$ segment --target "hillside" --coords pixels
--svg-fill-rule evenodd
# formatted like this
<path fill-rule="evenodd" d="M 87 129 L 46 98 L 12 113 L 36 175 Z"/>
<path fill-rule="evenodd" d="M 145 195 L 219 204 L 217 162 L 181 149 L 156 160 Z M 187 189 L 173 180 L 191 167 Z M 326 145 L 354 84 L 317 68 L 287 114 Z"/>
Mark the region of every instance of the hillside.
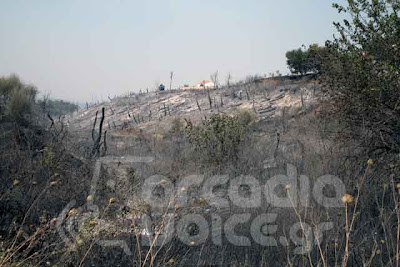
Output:
<path fill-rule="evenodd" d="M 363 228 L 370 235 L 367 239 L 361 230 L 353 234 L 354 240 L 368 240 L 373 236 L 383 247 L 386 233 L 376 233 L 374 224 L 377 208 L 397 203 L 396 196 L 383 195 L 380 203 L 374 203 L 382 194 L 376 189 L 388 190 L 387 174 L 397 171 L 376 167 L 373 160 L 361 161 L 363 154 L 357 154 L 358 142 L 346 140 L 337 129 L 338 121 L 329 116 L 332 107 L 318 81 L 308 76 L 292 79 L 285 77 L 259 80 L 216 90 L 189 90 L 154 92 L 116 97 L 65 116 L 52 118 L 34 99 L 25 99 L 30 106 L 4 113 L 2 145 L 6 152 L 1 155 L 3 187 L 0 234 L 3 238 L 0 248 L 5 266 L 10 262 L 24 262 L 61 266 L 169 266 L 218 265 L 281 266 L 286 257 L 294 265 L 310 266 L 309 261 L 318 261 L 323 257 L 337 263 L 335 248 L 346 245 L 347 210 L 361 184 L 368 193 L 358 197 L 360 205 L 360 223 L 370 223 Z M 396 220 L 392 209 L 387 208 L 388 216 L 381 219 L 390 236 L 394 235 Z M 31 92 L 32 88 L 24 85 L 15 77 L 10 77 L 17 89 Z M 359 253 L 372 248 L 366 241 L 352 250 Z M 17 122 L 12 123 L 12 116 L 19 115 Z M 396 184 L 391 174 L 393 192 Z M 377 244 L 370 253 L 378 251 Z M 29 111 L 30 116 L 20 116 Z M 320 251 L 322 243 L 326 252 Z M 17 220 L 18 225 L 10 230 Z"/>
<path fill-rule="evenodd" d="M 98 238 L 103 241 L 120 240 L 109 249 L 123 250 L 128 255 L 135 250 L 132 246 L 129 227 L 115 229 L 115 225 L 134 223 L 136 237 L 142 242 L 154 235 L 160 225 L 167 224 L 162 213 L 166 212 L 178 221 L 193 213 L 208 219 L 218 215 L 222 222 L 229 221 L 231 217 L 246 212 L 247 208 L 239 208 L 232 204 L 221 208 L 211 194 L 200 189 L 215 175 L 227 175 L 226 186 L 236 175 L 253 175 L 262 185 L 270 177 L 291 172 L 290 163 L 301 174 L 317 177 L 330 168 L 328 150 L 318 146 L 321 139 L 315 112 L 321 96 L 321 89 L 317 83 L 308 80 L 292 81 L 288 80 L 240 85 L 228 89 L 205 91 L 169 91 L 119 97 L 73 114 L 68 120 L 68 130 L 74 140 L 79 140 L 79 147 L 70 147 L 69 151 L 91 149 L 90 137 L 97 112 L 95 133 L 97 134 L 101 108 L 105 108 L 104 128 L 107 132 L 106 137 L 107 149 L 97 161 L 94 172 L 99 178 L 93 178 L 90 193 L 97 200 L 86 204 L 104 207 L 106 200 L 112 196 L 119 202 L 113 209 L 117 216 L 97 219 L 96 236 L 102 231 L 110 232 Z M 237 149 L 238 159 L 221 157 L 214 153 L 221 148 L 204 147 L 198 150 L 185 132 L 189 124 L 203 128 L 213 115 L 228 115 L 238 120 L 250 113 L 251 122 Z M 217 244 L 209 239 L 201 246 L 186 247 L 190 242 L 171 241 L 164 246 L 158 261 L 167 263 L 171 258 L 181 264 L 222 264 L 224 252 L 215 249 Z M 267 252 L 264 247 L 254 244 L 250 247 L 241 250 L 243 239 L 238 247 L 230 245 L 223 240 L 221 244 L 227 254 L 236 253 L 238 261 L 259 262 L 261 254 L 279 258 L 279 247 L 291 245 L 281 237 L 280 245 Z M 253 219 L 267 211 L 280 214 L 276 222 L 280 224 L 296 220 L 287 208 L 273 207 L 264 202 L 250 211 Z M 183 187 L 188 195 L 182 197 L 179 192 L 176 200 L 168 200 L 165 192 L 158 188 L 160 180 L 152 180 L 155 174 L 163 177 L 161 184 L 167 181 L 176 191 Z M 76 218 L 82 226 L 88 218 L 99 215 L 82 206 L 81 214 Z M 237 233 L 249 236 L 250 223 L 244 223 Z M 150 195 L 157 196 L 154 203 L 145 197 L 147 187 L 154 188 Z M 227 186 L 215 188 L 217 195 L 227 197 Z M 154 206 L 161 197 L 165 210 Z M 281 226 L 278 232 L 283 237 L 288 229 Z M 244 189 L 244 194 L 252 194 L 252 188 Z M 224 261 L 235 262 L 233 258 L 228 257 Z M 218 232 L 213 238 L 225 236 Z M 163 225 L 161 236 L 167 232 Z M 301 246 L 294 246 L 295 250 L 302 250 Z M 193 236 L 194 243 L 201 242 Z M 224 153 L 230 153 L 228 146 Z M 114 232 L 114 238 L 107 237 Z M 213 101 L 210 107 L 209 97 Z"/>
<path fill-rule="evenodd" d="M 100 119 L 101 108 L 105 108 L 104 130 L 107 130 L 108 155 L 124 155 L 126 150 L 129 146 L 129 139 L 134 138 L 129 133 L 141 132 L 145 136 L 153 136 L 160 132 L 169 130 L 172 120 L 177 119 L 190 121 L 195 124 L 199 124 L 203 120 L 215 114 L 224 114 L 233 115 L 242 110 L 248 110 L 255 114 L 256 121 L 267 123 L 286 116 L 292 116 L 308 110 L 313 110 L 318 104 L 318 99 L 320 92 L 320 87 L 315 81 L 306 79 L 294 81 L 276 79 L 257 83 L 233 86 L 229 89 L 219 90 L 180 90 L 151 92 L 147 94 L 133 94 L 126 96 L 115 97 L 106 102 L 91 106 L 87 109 L 82 109 L 71 116 L 67 119 L 70 132 L 75 134 L 83 140 L 90 136 L 97 111 Z"/>
<path fill-rule="evenodd" d="M 51 266 L 57 267 L 110 266 L 168 267 L 177 266 L 274 266 L 325 267 L 375 266 L 400 267 L 400 0 L 349 0 L 331 4 L 324 1 L 225 1 L 151 1 L 75 1 L 1 1 L 2 35 L 0 77 L 0 267 Z M 91 98 L 96 104 L 81 105 L 68 102 L 66 98 L 83 101 Z M 106 95 L 114 95 L 101 103 L 94 100 Z M 326 10 L 331 7 L 336 10 L 335 15 Z M 158 88 L 154 92 L 138 88 Z M 189 83 L 202 77 L 196 85 Z"/>

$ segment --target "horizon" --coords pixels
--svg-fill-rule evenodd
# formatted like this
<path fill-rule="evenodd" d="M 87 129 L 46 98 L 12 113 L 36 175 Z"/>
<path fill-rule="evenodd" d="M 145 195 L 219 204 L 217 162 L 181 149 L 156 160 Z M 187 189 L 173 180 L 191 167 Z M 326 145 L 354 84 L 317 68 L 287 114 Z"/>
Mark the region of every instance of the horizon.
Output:
<path fill-rule="evenodd" d="M 32 2 L 7 0 L 2 2 L 0 14 L 0 32 L 4 39 L 0 46 L 0 75 L 5 76 L 13 73 L 19 76 L 22 81 L 37 86 L 42 95 L 49 94 L 51 98 L 81 103 L 107 100 L 108 96 L 120 95 L 132 91 L 153 90 L 156 83 L 164 83 L 168 89 L 170 72 L 174 71 L 173 88 L 186 84 L 195 84 L 202 80 L 210 80 L 210 74 L 218 70 L 220 83 L 224 85 L 228 72 L 232 75 L 233 81 L 238 81 L 250 75 L 266 75 L 277 70 L 284 75 L 289 73 L 284 52 L 317 42 L 320 46 L 335 33 L 333 22 L 339 20 L 339 16 L 331 6 L 332 2 L 316 2 L 309 0 L 301 2 L 287 1 L 279 2 L 254 0 L 250 2 L 234 1 L 156 1 L 152 2 L 130 1 L 109 2 L 105 1 L 70 1 L 66 2 L 38 1 Z"/>

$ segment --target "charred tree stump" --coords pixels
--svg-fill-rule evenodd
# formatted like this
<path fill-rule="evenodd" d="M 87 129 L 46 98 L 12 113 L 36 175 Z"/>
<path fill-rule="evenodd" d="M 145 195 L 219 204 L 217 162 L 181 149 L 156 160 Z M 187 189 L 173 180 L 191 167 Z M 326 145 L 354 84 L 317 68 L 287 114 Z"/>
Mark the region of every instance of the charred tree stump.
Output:
<path fill-rule="evenodd" d="M 100 156 L 100 149 L 103 144 L 103 154 L 105 154 L 106 148 L 106 146 L 104 149 L 104 142 L 105 141 L 101 142 L 102 136 L 103 125 L 105 117 L 105 109 L 103 106 L 102 111 L 102 115 L 100 119 L 99 128 L 99 130 L 96 138 L 95 133 L 95 129 L 97 122 L 97 120 L 98 112 L 96 112 L 95 120 L 93 125 L 92 132 L 92 139 L 94 142 L 91 155 L 92 155 L 93 158 L 96 158 Z M 104 134 L 104 138 L 106 138 L 106 134 Z"/>

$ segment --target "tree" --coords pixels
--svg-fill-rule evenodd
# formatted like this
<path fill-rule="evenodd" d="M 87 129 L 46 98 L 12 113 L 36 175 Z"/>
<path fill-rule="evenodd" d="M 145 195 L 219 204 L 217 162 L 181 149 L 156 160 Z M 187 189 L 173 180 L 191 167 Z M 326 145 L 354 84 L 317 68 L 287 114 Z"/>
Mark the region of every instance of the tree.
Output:
<path fill-rule="evenodd" d="M 170 73 L 170 83 L 169 90 L 173 89 L 172 88 L 172 82 L 174 74 L 174 73 L 172 70 Z"/>
<path fill-rule="evenodd" d="M 305 49 L 305 45 L 301 48 L 288 51 L 286 54 L 287 64 L 290 70 L 294 74 L 299 74 L 303 75 L 309 72 L 316 73 L 320 73 L 321 69 L 321 64 L 322 58 L 326 53 L 327 49 L 325 47 L 321 47 L 316 44 L 311 44 L 308 49 Z"/>
<path fill-rule="evenodd" d="M 308 72 L 308 53 L 307 51 L 300 48 L 299 49 L 291 50 L 287 52 L 286 51 L 287 64 L 290 70 L 293 74 L 304 74 Z"/>
<path fill-rule="evenodd" d="M 342 128 L 342 134 L 354 140 L 366 149 L 368 155 L 398 154 L 400 150 L 400 24 L 399 16 L 400 2 L 396 1 L 375 0 L 371 1 L 363 0 L 348 0 L 348 6 L 332 5 L 341 13 L 347 13 L 348 20 L 344 19 L 342 23 L 334 23 L 339 34 L 334 40 L 326 43 L 328 51 L 323 61 L 322 67 L 323 75 L 323 81 L 333 107 L 332 112 L 341 124 Z"/>
<path fill-rule="evenodd" d="M 308 71 L 313 73 L 317 73 L 320 74 L 322 70 L 322 62 L 323 60 L 326 56 L 328 52 L 327 48 L 323 46 L 322 47 L 317 44 L 313 44 L 309 46 L 308 51 L 308 57 L 307 61 L 308 65 Z"/>
<path fill-rule="evenodd" d="M 218 89 L 218 81 L 219 83 L 218 78 L 218 71 L 216 71 L 210 75 L 210 78 L 211 80 L 214 84 L 215 89 Z"/>
<path fill-rule="evenodd" d="M 17 122 L 17 123 L 26 125 L 28 123 L 27 116 L 31 115 L 33 105 L 34 105 L 37 93 L 37 89 L 33 86 L 23 84 L 20 80 L 17 75 L 12 75 L 8 77 L 4 77 L 0 78 L 0 119 L 11 120 Z"/>
<path fill-rule="evenodd" d="M 226 77 L 226 84 L 228 90 L 230 87 L 232 76 L 230 72 L 229 71 Z"/>

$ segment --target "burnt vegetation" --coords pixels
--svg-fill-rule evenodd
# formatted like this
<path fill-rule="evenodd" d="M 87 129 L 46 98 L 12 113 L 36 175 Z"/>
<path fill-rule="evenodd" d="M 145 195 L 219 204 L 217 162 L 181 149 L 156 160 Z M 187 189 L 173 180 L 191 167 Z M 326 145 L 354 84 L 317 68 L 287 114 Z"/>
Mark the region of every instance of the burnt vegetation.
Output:
<path fill-rule="evenodd" d="M 398 266 L 400 261 L 400 38 L 399 1 L 367 0 L 348 0 L 346 6 L 334 5 L 339 13 L 346 13 L 347 20 L 335 24 L 339 35 L 323 46 L 313 45 L 290 51 L 286 54 L 288 65 L 294 75 L 267 78 L 253 77 L 234 83 L 230 74 L 217 89 L 179 92 L 171 89 L 174 73 L 170 75 L 170 90 L 132 94 L 79 110 L 74 104 L 47 98 L 37 99 L 38 90 L 34 86 L 25 84 L 15 75 L 0 78 L 0 266 L 209 266 L 213 265 L 254 266 Z M 261 187 L 273 176 L 287 173 L 289 163 L 299 174 L 309 177 L 311 185 L 321 176 L 328 174 L 339 176 L 346 188 L 339 208 L 326 209 L 310 197 L 306 205 L 297 203 L 285 208 L 274 207 L 267 201 L 249 209 L 233 204 L 216 208 L 207 194 L 202 194 L 202 187 L 211 187 L 213 193 L 228 201 L 228 188 L 242 175 L 257 177 L 255 185 L 239 185 L 238 193 L 245 197 Z M 278 215 L 274 224 L 280 226 L 274 237 L 286 237 L 292 225 L 298 225 L 297 241 L 280 246 L 265 246 L 253 241 L 250 246 L 233 245 L 222 231 L 220 244 L 210 237 L 198 245 L 196 240 L 184 245 L 177 237 L 184 230 L 194 237 L 201 230 L 193 225 L 176 231 L 169 242 L 155 245 L 169 223 L 168 213 L 177 221 L 189 214 L 200 214 L 210 221 L 227 222 L 232 214 L 248 214 L 253 219 L 270 212 Z M 147 178 L 161 175 L 161 179 L 151 192 L 165 206 L 156 210 L 141 194 Z M 165 184 L 187 193 L 184 203 L 166 197 Z M 243 220 L 235 229 L 237 235 L 250 238 L 251 220 Z M 122 240 L 126 246 L 103 246 L 100 240 Z M 295 185 L 288 184 L 277 190 L 280 196 L 288 196 Z M 326 222 L 332 223 L 330 230 L 322 233 L 318 226 Z M 133 157 L 142 157 L 144 164 L 131 163 Z M 218 84 L 218 71 L 210 76 Z M 324 188 L 326 195 L 333 195 L 331 188 Z M 195 180 L 184 180 L 189 176 Z"/>

